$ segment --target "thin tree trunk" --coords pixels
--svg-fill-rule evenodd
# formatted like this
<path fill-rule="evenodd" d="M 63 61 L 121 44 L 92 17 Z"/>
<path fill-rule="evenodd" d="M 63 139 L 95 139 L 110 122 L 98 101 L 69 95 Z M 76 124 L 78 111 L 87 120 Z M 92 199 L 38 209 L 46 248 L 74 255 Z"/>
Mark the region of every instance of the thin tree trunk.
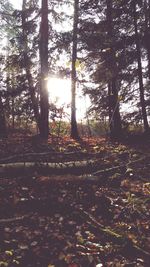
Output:
<path fill-rule="evenodd" d="M 147 52 L 148 66 L 148 70 L 149 80 L 150 78 L 150 1 L 147 2 L 147 0 L 145 0 L 144 4 L 145 20 L 145 43 Z"/>
<path fill-rule="evenodd" d="M 113 117 L 112 122 L 113 123 L 112 128 L 112 136 L 115 137 L 120 137 L 122 133 L 121 119 L 120 114 L 119 107 L 118 92 L 117 85 L 117 81 L 116 77 L 112 79 L 112 87 L 111 85 L 112 93 L 112 108 L 113 112 L 112 117 Z"/>
<path fill-rule="evenodd" d="M 0 94 L 0 138 L 4 138 L 7 137 L 6 124 L 4 111 L 2 99 L 1 92 Z"/>
<path fill-rule="evenodd" d="M 24 65 L 26 73 L 27 81 L 28 81 L 29 91 L 31 99 L 33 109 L 34 113 L 34 115 L 37 125 L 40 131 L 40 115 L 39 110 L 38 101 L 35 95 L 35 91 L 34 84 L 31 73 L 30 65 L 30 61 L 28 55 L 28 41 L 27 34 L 25 29 L 26 21 L 26 10 L 27 0 L 23 0 L 22 7 L 22 26 L 23 40 L 24 52 L 23 50 L 24 56 Z"/>
<path fill-rule="evenodd" d="M 111 106 L 111 90 L 112 92 L 111 88 L 111 84 L 109 81 L 108 86 L 108 107 L 109 119 L 110 131 L 112 131 L 111 126 L 112 111 Z"/>
<path fill-rule="evenodd" d="M 144 129 L 146 133 L 149 129 L 149 125 L 148 124 L 146 108 L 144 94 L 143 76 L 142 71 L 141 54 L 140 41 L 138 31 L 137 20 L 136 3 L 137 2 L 133 1 L 133 13 L 134 25 L 135 35 L 135 39 L 137 54 L 138 72 L 139 84 L 140 96 L 140 100 L 142 112 L 142 114 L 144 125 Z"/>
<path fill-rule="evenodd" d="M 41 137 L 45 139 L 49 138 L 48 137 L 49 131 L 49 124 L 48 120 L 49 116 L 49 110 L 48 91 L 47 85 L 48 71 L 48 0 L 42 0 L 41 16 L 40 35 L 40 43 L 39 47 L 40 53 L 41 73 L 41 81 L 40 100 L 41 116 L 41 120 L 40 127 L 41 125 L 40 133 Z"/>
<path fill-rule="evenodd" d="M 122 132 L 121 120 L 119 108 L 118 94 L 117 81 L 117 68 L 115 52 L 113 45 L 113 30 L 112 5 L 112 0 L 106 0 L 107 9 L 106 12 L 107 24 L 108 30 L 107 30 L 109 41 L 110 39 L 110 51 L 111 65 L 111 69 L 112 77 L 110 81 L 109 82 L 108 87 L 109 107 L 109 113 L 110 131 L 111 135 L 113 138 L 117 138 L 121 136 Z"/>
<path fill-rule="evenodd" d="M 10 107 L 12 118 L 12 127 L 14 130 L 15 126 L 15 99 L 12 93 L 11 100 L 11 109 Z M 13 89 L 15 87 L 14 80 L 15 74 L 13 70 L 11 72 L 11 94 Z M 9 87 L 8 90 L 10 93 Z"/>
<path fill-rule="evenodd" d="M 15 126 L 15 114 L 14 105 L 15 105 L 14 101 L 14 97 L 12 97 L 12 127 L 14 130 Z"/>
<path fill-rule="evenodd" d="M 75 139 L 79 139 L 78 128 L 77 130 L 76 112 L 76 80 L 77 76 L 76 72 L 76 68 L 77 50 L 77 40 L 78 22 L 78 16 L 79 0 L 74 0 L 74 14 L 73 31 L 73 37 L 72 54 L 72 63 L 71 80 L 71 91 L 72 95 L 71 104 L 71 137 Z"/>

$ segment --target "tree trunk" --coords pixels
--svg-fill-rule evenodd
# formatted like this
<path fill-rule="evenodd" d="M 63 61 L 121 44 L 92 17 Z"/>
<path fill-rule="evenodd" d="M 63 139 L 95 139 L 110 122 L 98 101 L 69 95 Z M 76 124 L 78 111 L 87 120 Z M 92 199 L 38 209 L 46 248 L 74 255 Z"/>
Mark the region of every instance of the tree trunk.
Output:
<path fill-rule="evenodd" d="M 7 137 L 6 124 L 4 112 L 2 98 L 1 93 L 0 92 L 0 138 L 4 138 Z"/>
<path fill-rule="evenodd" d="M 14 130 L 15 126 L 15 108 L 14 97 L 12 97 L 12 104 L 11 102 L 12 106 L 11 110 L 12 108 L 12 127 Z"/>
<path fill-rule="evenodd" d="M 71 104 L 71 137 L 74 139 L 79 139 L 78 128 L 77 130 L 76 112 L 76 80 L 77 76 L 76 72 L 76 68 L 77 50 L 77 40 L 78 22 L 78 16 L 79 0 L 74 0 L 74 14 L 73 31 L 73 37 L 72 54 L 72 63 L 71 80 L 71 91 L 72 95 Z"/>
<path fill-rule="evenodd" d="M 27 34 L 25 29 L 26 23 L 26 10 L 27 0 L 23 0 L 22 7 L 22 28 L 23 40 L 23 44 L 24 62 L 24 67 L 26 72 L 27 82 L 28 80 L 29 91 L 31 99 L 33 109 L 34 113 L 34 115 L 37 125 L 40 131 L 40 115 L 39 110 L 38 101 L 35 95 L 35 91 L 34 84 L 31 73 L 30 64 L 30 60 L 28 56 L 28 41 Z"/>
<path fill-rule="evenodd" d="M 109 81 L 108 86 L 108 108 L 109 118 L 110 132 L 111 130 L 111 123 L 112 115 L 111 102 L 111 90 L 112 92 L 111 88 L 111 84 Z"/>
<path fill-rule="evenodd" d="M 42 138 L 46 139 L 48 138 L 49 130 L 49 124 L 48 120 L 49 116 L 49 110 L 48 91 L 47 85 L 48 71 L 48 0 L 42 0 L 41 15 L 40 35 L 40 42 L 39 47 L 40 53 L 41 73 L 41 77 L 40 104 L 41 113 L 40 128 L 40 134 Z"/>
<path fill-rule="evenodd" d="M 110 81 L 108 87 L 109 105 L 109 117 L 110 133 L 112 138 L 120 138 L 122 133 L 121 120 L 119 109 L 118 95 L 118 91 L 116 89 L 116 79 L 112 79 L 111 83 Z"/>
<path fill-rule="evenodd" d="M 148 4 L 147 1 L 148 0 L 145 0 L 144 4 L 145 20 L 145 44 L 147 52 L 148 66 L 148 70 L 149 80 L 150 78 L 150 13 L 149 15 L 150 11 L 150 0 Z"/>
<path fill-rule="evenodd" d="M 110 131 L 111 137 L 116 138 L 122 137 L 121 136 L 122 132 L 121 119 L 119 109 L 118 93 L 117 82 L 117 68 L 115 52 L 113 45 L 113 30 L 112 5 L 112 0 L 107 0 L 106 3 L 107 7 L 106 14 L 107 24 L 108 30 L 107 30 L 109 42 L 110 44 L 110 51 L 111 73 L 112 77 L 109 82 L 108 87 L 109 107 L 109 113 Z"/>
<path fill-rule="evenodd" d="M 141 54 L 140 41 L 138 31 L 137 20 L 136 3 L 137 2 L 133 1 L 133 17 L 134 21 L 135 39 L 136 49 L 137 54 L 138 72 L 139 85 L 140 95 L 140 100 L 142 112 L 142 115 L 144 124 L 144 128 L 145 132 L 147 132 L 149 131 L 149 127 L 147 117 L 146 107 L 145 103 L 144 92 L 143 78 L 142 71 Z"/>

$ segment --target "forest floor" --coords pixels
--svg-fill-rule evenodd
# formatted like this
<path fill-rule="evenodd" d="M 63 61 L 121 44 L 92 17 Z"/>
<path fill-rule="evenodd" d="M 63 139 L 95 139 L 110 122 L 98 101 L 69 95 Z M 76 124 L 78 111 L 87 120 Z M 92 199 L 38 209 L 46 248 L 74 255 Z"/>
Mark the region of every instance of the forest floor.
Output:
<path fill-rule="evenodd" d="M 0 140 L 0 266 L 41 267 L 115 267 L 150 266 L 150 143 L 127 143 L 111 142 L 104 137 L 86 139 L 78 143 L 66 137 L 62 138 L 50 138 L 47 144 L 43 142 L 38 138 L 34 138 L 29 135 L 14 133 L 5 140 Z M 26 170 L 26 163 L 35 163 L 33 168 Z M 49 167 L 43 167 L 42 163 L 54 163 Z"/>

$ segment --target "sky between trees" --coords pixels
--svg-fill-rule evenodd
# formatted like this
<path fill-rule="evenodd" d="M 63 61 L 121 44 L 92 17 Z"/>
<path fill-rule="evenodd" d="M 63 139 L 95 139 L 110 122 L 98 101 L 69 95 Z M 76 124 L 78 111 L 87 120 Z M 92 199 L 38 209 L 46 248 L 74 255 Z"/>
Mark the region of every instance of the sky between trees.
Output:
<path fill-rule="evenodd" d="M 149 131 L 150 97 L 149 93 L 150 75 L 150 4 L 149 0 L 123 0 L 119 1 L 113 0 L 92 1 L 90 0 L 84 1 L 80 0 L 60 1 L 55 0 L 51 1 L 43 0 L 41 2 L 28 0 L 19 1 L 20 9 L 15 11 L 8 0 L 4 2 L 1 2 L 1 8 L 2 22 L 1 33 L 2 37 L 7 35 L 8 42 L 6 47 L 3 47 L 7 56 L 1 65 L 3 71 L 2 78 L 2 85 L 4 89 L 1 96 L 1 103 L 4 104 L 3 111 L 12 119 L 15 115 L 15 121 L 20 111 L 20 116 L 30 118 L 32 122 L 33 116 L 37 123 L 42 120 L 48 122 L 54 110 L 55 103 L 51 103 L 49 107 L 46 79 L 50 76 L 60 79 L 71 79 L 71 123 L 72 135 L 75 131 L 77 137 L 76 111 L 80 110 L 84 105 L 80 103 L 76 96 L 79 88 L 82 90 L 83 98 L 86 94 L 90 99 L 91 105 L 88 109 L 88 117 L 92 120 L 105 121 L 108 125 L 112 135 L 122 135 L 122 130 L 130 125 L 140 125 L 145 132 Z M 61 88 L 64 92 L 59 98 L 65 97 L 65 89 Z M 63 61 L 72 63 L 70 67 Z M 43 104 L 41 112 L 39 108 L 43 100 Z M 55 87 L 54 86 L 51 79 L 51 87 Z M 46 119 L 42 112 L 48 116 Z M 73 10 L 73 12 L 68 12 L 68 10 Z M 17 2 L 14 3 L 16 8 Z M 79 72 L 80 65 L 82 67 Z"/>

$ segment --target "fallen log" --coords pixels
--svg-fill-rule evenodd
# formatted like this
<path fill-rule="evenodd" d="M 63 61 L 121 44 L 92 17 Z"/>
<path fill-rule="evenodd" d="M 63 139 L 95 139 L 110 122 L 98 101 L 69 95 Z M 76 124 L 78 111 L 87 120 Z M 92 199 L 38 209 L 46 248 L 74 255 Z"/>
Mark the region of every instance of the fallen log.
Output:
<path fill-rule="evenodd" d="M 89 159 L 78 161 L 52 162 L 22 162 L 6 163 L 0 164 L 0 177 L 18 175 L 31 175 L 35 174 L 49 175 L 49 176 L 54 174 L 57 175 L 69 174 L 78 175 L 77 179 L 86 180 L 97 181 L 102 178 L 106 178 L 114 173 L 114 171 L 118 171 L 118 169 L 121 173 L 125 173 L 128 168 L 134 166 L 135 163 L 145 160 L 148 157 L 142 157 L 142 158 L 132 161 L 129 162 L 125 164 L 121 164 L 117 166 L 109 167 L 108 164 L 102 164 L 101 160 L 99 159 Z"/>
<path fill-rule="evenodd" d="M 72 152 L 55 152 L 49 151 L 51 152 L 39 152 L 35 153 L 35 152 L 26 153 L 18 154 L 3 158 L 0 158 L 0 164 L 9 163 L 13 163 L 15 159 L 16 161 L 19 160 L 20 162 L 20 159 L 25 162 L 28 161 L 29 158 L 32 158 L 32 161 L 38 161 L 36 162 L 43 161 L 39 158 L 42 157 L 44 157 L 43 158 L 48 156 L 50 158 L 63 158 L 72 156 L 79 157 L 97 157 L 102 155 L 101 152 L 96 153 L 92 153 L 80 151 Z"/>
<path fill-rule="evenodd" d="M 54 174 L 62 174 L 69 173 L 78 174 L 91 172 L 92 167 L 97 169 L 99 165 L 99 162 L 94 160 L 84 160 L 83 161 L 79 161 L 59 162 L 51 162 L 53 163 L 45 162 L 20 162 L 14 163 L 0 164 L 0 176 L 5 175 L 22 174 L 26 174 L 39 173 L 51 175 Z"/>

